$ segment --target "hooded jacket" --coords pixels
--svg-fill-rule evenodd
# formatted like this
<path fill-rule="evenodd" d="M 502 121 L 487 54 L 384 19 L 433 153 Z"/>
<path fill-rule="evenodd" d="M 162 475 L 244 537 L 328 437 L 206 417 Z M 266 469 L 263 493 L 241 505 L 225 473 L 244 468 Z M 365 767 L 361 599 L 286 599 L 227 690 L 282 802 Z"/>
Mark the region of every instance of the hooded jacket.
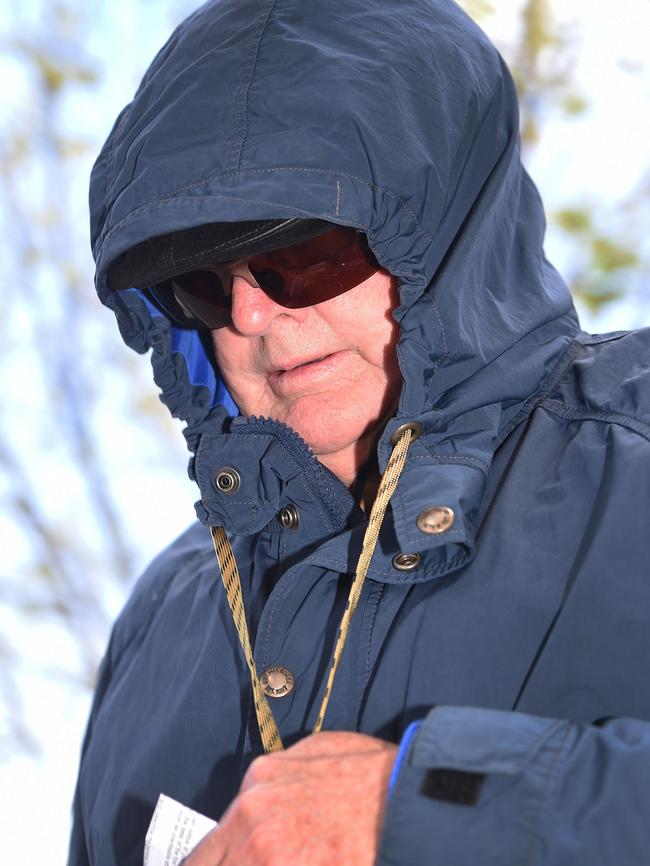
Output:
<path fill-rule="evenodd" d="M 211 222 L 296 217 L 323 219 L 363 230 L 379 263 L 399 279 L 399 362 L 404 380 L 398 408 L 376 443 L 382 472 L 395 428 L 408 420 L 422 423 L 380 534 L 325 717 L 325 729 L 359 731 L 403 743 L 382 831 L 379 864 L 639 864 L 648 862 L 647 802 L 650 797 L 650 581 L 646 540 L 650 514 L 650 333 L 643 332 L 590 336 L 580 331 L 567 288 L 543 254 L 543 204 L 520 162 L 516 95 L 510 75 L 483 33 L 449 0 L 210 0 L 182 24 L 156 56 L 131 104 L 122 111 L 94 168 L 91 186 L 92 241 L 99 298 L 114 310 L 125 342 L 140 353 L 150 350 L 154 377 L 169 410 L 186 423 L 190 475 L 199 486 L 198 521 L 156 559 L 141 578 L 117 623 L 101 670 L 81 761 L 69 866 L 140 866 L 146 829 L 161 791 L 217 820 L 235 796 L 247 765 L 262 749 L 252 706 L 250 681 L 220 579 L 207 526 L 225 526 L 239 565 L 258 672 L 282 664 L 294 675 L 294 691 L 270 703 L 283 740 L 288 746 L 312 731 L 347 590 L 359 556 L 366 518 L 343 484 L 318 461 L 294 431 L 270 419 L 241 417 L 198 333 L 176 328 L 136 290 L 109 292 L 106 269 L 124 252 L 151 237 Z M 416 517 L 432 505 L 453 509 L 454 522 L 444 533 L 422 533 Z M 238 469 L 242 487 L 227 497 L 213 482 L 223 465 Z M 290 505 L 298 510 L 299 528 L 285 528 L 277 514 Z M 411 570 L 398 569 L 400 553 L 420 554 Z"/>

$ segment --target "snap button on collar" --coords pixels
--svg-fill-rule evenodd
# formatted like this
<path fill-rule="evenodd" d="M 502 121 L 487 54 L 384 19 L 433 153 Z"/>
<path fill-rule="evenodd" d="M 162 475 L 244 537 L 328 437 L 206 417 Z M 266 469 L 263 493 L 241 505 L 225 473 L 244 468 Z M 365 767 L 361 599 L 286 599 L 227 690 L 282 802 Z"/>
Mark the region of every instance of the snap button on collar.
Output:
<path fill-rule="evenodd" d="M 217 489 L 222 493 L 228 495 L 235 493 L 240 488 L 241 480 L 239 473 L 233 467 L 222 467 L 216 471 L 214 483 Z"/>
<path fill-rule="evenodd" d="M 394 568 L 401 571 L 411 571 L 418 567 L 422 558 L 419 553 L 401 553 L 394 556 L 392 562 Z"/>
<path fill-rule="evenodd" d="M 262 673 L 259 679 L 265 695 L 269 697 L 280 698 L 285 696 L 293 690 L 295 682 L 293 675 L 286 667 L 280 666 L 271 666 Z"/>
<path fill-rule="evenodd" d="M 416 525 L 421 532 L 428 534 L 440 534 L 445 532 L 450 529 L 454 522 L 455 516 L 453 509 L 446 506 L 431 506 L 420 513 L 417 518 Z"/>
<path fill-rule="evenodd" d="M 280 509 L 278 513 L 278 519 L 283 528 L 294 531 L 298 529 L 300 521 L 300 518 L 298 510 L 295 505 L 291 504 Z"/>

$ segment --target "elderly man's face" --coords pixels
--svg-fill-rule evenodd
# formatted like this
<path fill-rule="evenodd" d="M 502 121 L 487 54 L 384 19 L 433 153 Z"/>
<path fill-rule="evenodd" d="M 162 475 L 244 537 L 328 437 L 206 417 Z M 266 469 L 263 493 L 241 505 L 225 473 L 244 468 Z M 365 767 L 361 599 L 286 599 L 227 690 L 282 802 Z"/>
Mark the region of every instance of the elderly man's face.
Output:
<path fill-rule="evenodd" d="M 395 278 L 382 269 L 349 291 L 332 299 L 306 308 L 288 309 L 280 306 L 234 269 L 232 289 L 232 325 L 211 332 L 218 365 L 233 398 L 243 414 L 268 417 L 285 423 L 299 433 L 323 463 L 346 484 L 352 483 L 359 469 L 368 458 L 384 423 L 396 407 L 402 381 L 395 350 L 399 330 L 390 313 L 398 303 Z"/>

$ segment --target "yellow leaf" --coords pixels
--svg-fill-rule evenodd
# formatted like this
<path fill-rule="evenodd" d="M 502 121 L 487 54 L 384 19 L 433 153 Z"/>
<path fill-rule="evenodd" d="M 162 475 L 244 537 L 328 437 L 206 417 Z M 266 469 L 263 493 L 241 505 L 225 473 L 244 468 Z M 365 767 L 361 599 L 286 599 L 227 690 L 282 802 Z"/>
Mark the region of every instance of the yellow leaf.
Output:
<path fill-rule="evenodd" d="M 574 296 L 585 305 L 592 314 L 598 313 L 603 307 L 617 300 L 622 296 L 622 292 L 611 290 L 607 291 L 603 290 L 586 290 L 588 289 L 579 290 L 573 289 Z"/>
<path fill-rule="evenodd" d="M 574 116 L 581 114 L 588 108 L 588 101 L 581 95 L 575 92 L 566 94 L 563 101 L 563 108 L 567 115 Z"/>
<path fill-rule="evenodd" d="M 566 232 L 576 234 L 590 231 L 591 227 L 591 217 L 589 213 L 586 209 L 576 208 L 566 208 L 554 213 L 554 221 Z"/>
<path fill-rule="evenodd" d="M 639 264 L 639 258 L 635 251 L 630 248 L 604 237 L 595 237 L 592 243 L 592 252 L 594 264 L 598 269 L 607 273 L 618 270 L 635 267 Z"/>

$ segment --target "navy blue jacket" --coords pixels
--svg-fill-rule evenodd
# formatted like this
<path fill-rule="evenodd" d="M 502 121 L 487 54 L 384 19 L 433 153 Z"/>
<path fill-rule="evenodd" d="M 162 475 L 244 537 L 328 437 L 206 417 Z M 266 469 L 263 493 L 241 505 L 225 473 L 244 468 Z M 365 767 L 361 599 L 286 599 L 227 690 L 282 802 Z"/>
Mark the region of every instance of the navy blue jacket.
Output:
<path fill-rule="evenodd" d="M 331 697 L 324 728 L 360 731 L 398 743 L 411 721 L 425 720 L 407 744 L 386 812 L 378 864 L 435 864 L 647 864 L 650 860 L 650 665 L 648 531 L 650 524 L 650 332 L 591 337 L 580 331 L 566 286 L 543 255 L 544 215 L 537 191 L 520 164 L 516 97 L 509 73 L 481 31 L 450 0 L 350 0 L 340 7 L 329 0 L 212 0 L 182 24 L 158 54 L 130 105 L 122 112 L 94 168 L 91 189 L 92 237 L 100 299 L 115 311 L 124 340 L 138 352 L 151 351 L 154 378 L 170 411 L 185 421 L 191 474 L 199 486 L 198 522 L 158 557 L 141 578 L 114 629 L 100 675 L 81 762 L 69 866 L 140 866 L 146 829 L 160 791 L 216 819 L 234 798 L 247 765 L 261 752 L 248 675 L 222 587 L 207 525 L 226 526 L 240 567 L 258 671 L 278 663 L 292 670 L 296 688 L 271 706 L 287 746 L 312 731 L 338 624 L 367 520 L 345 486 L 319 463 L 293 431 L 271 420 L 241 418 L 197 332 L 177 329 L 136 290 L 108 291 L 106 269 L 120 254 L 150 237 L 210 222 L 293 216 L 323 219 L 364 230 L 379 262 L 399 279 L 399 360 L 404 380 L 398 409 L 377 443 L 380 469 L 386 465 L 391 434 L 404 420 L 422 423 L 384 525 Z M 453 508 L 456 520 L 446 533 L 427 535 L 417 528 L 417 515 L 432 504 Z M 226 497 L 214 485 L 215 471 L 223 465 L 236 467 L 243 481 L 237 494 Z M 301 515 L 298 532 L 283 528 L 276 515 L 291 502 Z M 402 551 L 422 555 L 413 571 L 396 570 L 393 558 Z"/>

